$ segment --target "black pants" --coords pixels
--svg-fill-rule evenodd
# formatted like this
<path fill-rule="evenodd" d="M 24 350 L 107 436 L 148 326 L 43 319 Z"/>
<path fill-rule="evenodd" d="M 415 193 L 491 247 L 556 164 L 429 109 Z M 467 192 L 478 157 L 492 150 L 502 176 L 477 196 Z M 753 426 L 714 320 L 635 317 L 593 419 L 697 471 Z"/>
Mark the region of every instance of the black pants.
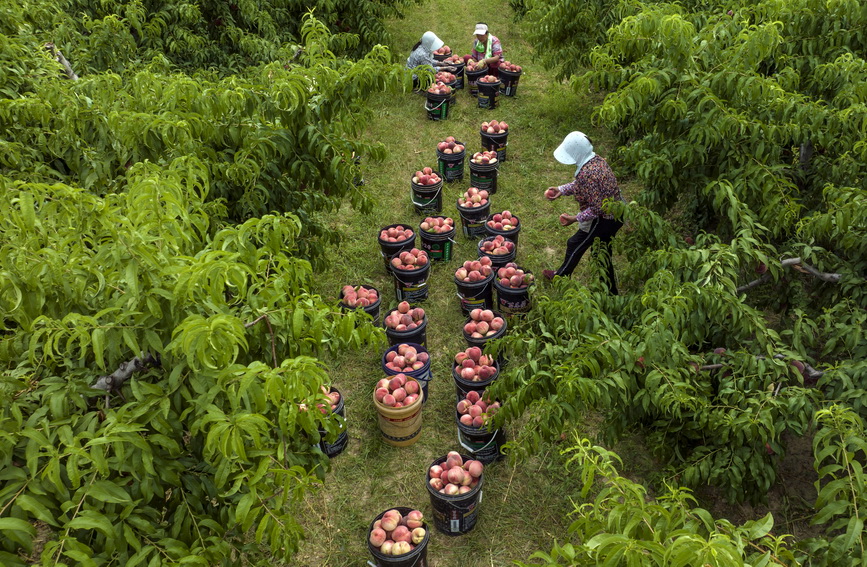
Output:
<path fill-rule="evenodd" d="M 618 295 L 611 255 L 610 241 L 622 226 L 622 222 L 617 220 L 600 218 L 592 220 L 591 228 L 587 231 L 578 230 L 572 237 L 568 239 L 564 261 L 560 268 L 556 271 L 556 275 L 567 277 L 571 275 L 586 251 L 598 237 L 599 244 L 593 247 L 593 254 L 601 263 L 603 269 L 602 280 L 608 287 L 611 295 Z"/>

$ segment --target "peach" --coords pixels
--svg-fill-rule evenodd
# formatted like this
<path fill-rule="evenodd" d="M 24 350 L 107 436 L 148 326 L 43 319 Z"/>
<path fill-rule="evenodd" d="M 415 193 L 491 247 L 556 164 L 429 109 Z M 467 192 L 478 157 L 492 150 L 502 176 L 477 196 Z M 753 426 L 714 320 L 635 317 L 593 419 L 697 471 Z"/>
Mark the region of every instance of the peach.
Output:
<path fill-rule="evenodd" d="M 466 399 L 462 399 L 464 400 L 459 401 L 456 407 L 458 414 L 468 414 L 470 409 L 473 405 Z"/>
<path fill-rule="evenodd" d="M 479 461 L 472 461 L 469 465 L 467 470 L 472 478 L 478 478 L 482 476 L 484 465 Z"/>
<path fill-rule="evenodd" d="M 472 380 L 476 376 L 476 372 L 474 368 L 465 367 L 461 369 L 460 376 L 465 380 Z"/>
<path fill-rule="evenodd" d="M 471 427 L 473 423 L 473 417 L 468 414 L 463 414 L 465 415 L 461 415 L 460 420 L 459 418 L 460 423 L 468 427 Z"/>
<path fill-rule="evenodd" d="M 458 495 L 468 493 L 472 491 L 473 487 L 467 485 L 463 485 L 459 487 Z"/>
<path fill-rule="evenodd" d="M 481 428 L 484 424 L 484 419 L 481 415 L 479 416 L 473 417 L 472 427 Z"/>
<path fill-rule="evenodd" d="M 490 330 L 490 326 L 488 322 L 484 321 L 479 321 L 476 325 L 476 331 L 484 335 L 485 334 Z"/>
<path fill-rule="evenodd" d="M 429 484 L 433 489 L 438 491 L 443 489 L 444 485 L 445 486 L 441 478 L 437 477 L 436 478 L 432 478 L 429 480 Z"/>
<path fill-rule="evenodd" d="M 377 548 L 381 547 L 387 538 L 386 533 L 382 528 L 374 528 L 371 532 L 369 538 L 370 544 Z"/>
<path fill-rule="evenodd" d="M 407 541 L 396 541 L 392 549 L 391 554 L 392 556 L 402 555 L 410 552 L 411 550 L 410 543 Z M 411 539 L 411 533 L 410 535 L 410 541 Z"/>
<path fill-rule="evenodd" d="M 395 542 L 391 540 L 386 540 L 380 548 L 380 552 L 385 555 L 391 555 L 392 553 Z"/>
<path fill-rule="evenodd" d="M 381 522 L 381 528 L 387 532 L 391 532 L 397 528 L 400 522 L 401 516 L 398 511 L 397 515 L 391 515 L 387 513 L 382 517 Z"/>
<path fill-rule="evenodd" d="M 426 535 L 426 531 L 423 527 L 419 526 L 412 530 L 411 539 L 412 543 L 417 545 L 421 543 L 424 539 Z"/>
<path fill-rule="evenodd" d="M 414 380 L 406 382 L 404 389 L 408 395 L 417 394 L 419 393 L 420 389 L 419 383 Z"/>
<path fill-rule="evenodd" d="M 402 402 L 406 399 L 407 395 L 405 388 L 399 387 L 393 393 L 394 400 L 398 402 Z M 472 407 L 478 407 L 477 405 Z"/>
<path fill-rule="evenodd" d="M 459 486 L 455 484 L 450 483 L 445 486 L 444 490 L 445 494 L 450 495 L 455 495 L 459 494 Z"/>
<path fill-rule="evenodd" d="M 481 398 L 481 396 L 478 391 L 472 390 L 467 393 L 466 399 L 473 404 L 477 403 Z"/>
<path fill-rule="evenodd" d="M 402 525 L 398 525 L 392 533 L 392 538 L 396 543 L 401 541 L 410 542 L 411 540 L 411 530 L 408 529 L 408 527 Z"/>
<path fill-rule="evenodd" d="M 431 478 L 436 477 L 440 477 L 444 468 L 439 465 L 432 465 L 429 470 L 429 474 Z"/>
<path fill-rule="evenodd" d="M 478 308 L 476 308 L 470 311 L 470 318 L 476 321 L 480 320 L 481 318 L 481 314 L 483 310 Z"/>
<path fill-rule="evenodd" d="M 468 408 L 468 409 L 467 413 L 473 417 L 474 418 L 480 416 L 483 412 L 482 408 L 478 405 L 473 405 Z M 396 396 L 395 399 L 397 399 Z"/>
<path fill-rule="evenodd" d="M 390 394 L 388 394 L 383 397 L 382 403 L 387 406 L 392 407 L 394 407 L 396 403 L 396 400 L 394 396 Z"/>
<path fill-rule="evenodd" d="M 377 388 L 375 391 L 375 399 L 379 402 L 383 402 L 385 396 L 389 394 L 389 393 L 387 388 Z"/>
<path fill-rule="evenodd" d="M 468 334 L 472 334 L 476 332 L 476 323 L 474 322 L 470 322 L 466 324 L 465 325 L 463 331 Z"/>
<path fill-rule="evenodd" d="M 460 365 L 465 360 L 470 356 L 464 351 L 461 352 L 457 353 L 455 357 L 455 363 Z"/>

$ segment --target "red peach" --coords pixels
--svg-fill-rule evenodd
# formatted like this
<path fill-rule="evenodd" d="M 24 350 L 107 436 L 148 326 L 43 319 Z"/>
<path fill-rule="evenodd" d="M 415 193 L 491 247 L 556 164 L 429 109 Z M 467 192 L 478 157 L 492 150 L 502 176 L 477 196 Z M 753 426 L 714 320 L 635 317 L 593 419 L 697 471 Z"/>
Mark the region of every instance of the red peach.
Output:
<path fill-rule="evenodd" d="M 370 544 L 377 548 L 381 547 L 386 540 L 386 532 L 380 528 L 376 528 L 371 531 L 369 538 Z"/>

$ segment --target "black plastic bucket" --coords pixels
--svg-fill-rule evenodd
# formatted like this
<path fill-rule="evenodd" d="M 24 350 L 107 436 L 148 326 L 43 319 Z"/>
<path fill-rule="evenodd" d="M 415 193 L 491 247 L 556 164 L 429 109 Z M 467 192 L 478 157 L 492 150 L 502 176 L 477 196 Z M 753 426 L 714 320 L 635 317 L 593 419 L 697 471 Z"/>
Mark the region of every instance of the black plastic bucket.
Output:
<path fill-rule="evenodd" d="M 494 284 L 497 294 L 497 309 L 502 313 L 507 316 L 526 313 L 531 309 L 531 301 L 529 292 L 530 286 L 519 289 L 515 289 L 503 286 L 496 278 Z"/>
<path fill-rule="evenodd" d="M 426 314 L 420 325 L 414 329 L 409 331 L 399 331 L 386 327 L 385 330 L 390 347 L 405 343 L 412 343 L 421 345 L 422 347 L 426 347 L 426 328 L 428 318 Z"/>
<path fill-rule="evenodd" d="M 478 96 L 478 79 L 488 74 L 487 67 L 479 70 L 473 70 L 465 69 L 466 82 L 469 88 L 471 96 L 476 97 Z"/>
<path fill-rule="evenodd" d="M 438 215 L 442 210 L 442 192 L 443 182 L 441 179 L 436 185 L 419 185 L 411 181 L 411 200 L 418 214 L 431 215 Z"/>
<path fill-rule="evenodd" d="M 502 162 L 506 160 L 507 152 L 507 140 L 509 132 L 507 131 L 502 134 L 488 134 L 487 132 L 481 131 L 481 144 L 483 149 L 491 151 L 496 151 L 498 161 Z"/>
<path fill-rule="evenodd" d="M 440 465 L 446 461 L 448 457 L 444 456 L 433 461 L 425 474 L 425 483 L 430 495 L 431 505 L 433 509 L 433 519 L 434 525 L 438 530 L 446 535 L 455 536 L 466 534 L 472 530 L 477 522 L 482 496 L 482 491 L 484 483 L 484 473 L 480 476 L 477 486 L 467 493 L 453 496 L 440 493 L 429 484 L 430 477 L 429 468 L 435 465 Z M 473 458 L 467 455 L 461 455 L 464 462 Z"/>
<path fill-rule="evenodd" d="M 488 203 L 476 208 L 467 208 L 457 205 L 458 210 L 462 225 L 462 229 L 464 236 L 473 239 L 486 234 L 485 229 L 485 221 L 490 210 L 491 203 L 489 198 Z"/>
<path fill-rule="evenodd" d="M 493 239 L 493 236 L 489 236 L 479 241 L 478 248 L 479 258 L 487 256 L 492 260 L 492 265 L 496 268 L 502 267 L 506 264 L 515 260 L 517 249 L 516 245 L 510 253 L 495 255 L 482 251 L 481 247 L 483 242 Z"/>
<path fill-rule="evenodd" d="M 499 162 L 492 164 L 477 164 L 471 161 L 469 162 L 470 176 L 470 185 L 481 190 L 488 190 L 489 196 L 496 193 L 497 187 L 498 166 Z"/>
<path fill-rule="evenodd" d="M 443 61 L 448 58 L 452 56 L 452 53 L 444 54 L 435 54 L 434 52 L 433 56 L 434 60 L 439 61 Z"/>
<path fill-rule="evenodd" d="M 504 323 L 500 330 L 493 335 L 481 338 L 474 338 L 462 330 L 462 332 L 465 340 L 469 346 L 478 346 L 484 351 L 485 344 L 489 341 L 495 340 L 502 337 L 506 333 L 508 326 L 508 322 L 502 314 L 495 312 L 495 317 L 500 317 L 504 319 Z M 471 318 L 464 322 L 466 323 L 470 322 Z"/>
<path fill-rule="evenodd" d="M 422 267 L 412 270 L 398 270 L 391 266 L 390 268 L 394 281 L 396 298 L 398 302 L 406 301 L 413 305 L 425 301 L 428 296 L 428 285 L 427 280 L 430 270 L 430 261 Z"/>
<path fill-rule="evenodd" d="M 427 253 L 430 261 L 441 261 L 446 262 L 451 260 L 454 241 L 454 237 L 456 229 L 452 227 L 452 230 L 442 233 L 421 232 L 421 249 Z"/>
<path fill-rule="evenodd" d="M 496 380 L 499 376 L 500 367 L 499 362 L 495 360 L 493 365 L 496 369 L 496 373 L 492 376 L 485 380 L 477 381 L 476 382 L 463 379 L 458 372 L 459 366 L 453 364 L 452 376 L 455 384 L 456 394 L 458 401 L 466 397 L 470 391 L 476 391 L 482 394 L 487 387 Z"/>
<path fill-rule="evenodd" d="M 374 324 L 379 324 L 380 307 L 382 301 L 382 297 L 378 289 L 372 286 L 362 284 L 361 287 L 367 289 L 377 291 L 377 301 L 370 305 L 363 307 L 364 311 L 372 317 Z M 350 307 L 342 302 L 344 295 L 343 290 L 341 290 L 339 296 L 341 303 L 340 305 L 342 310 L 350 311 L 359 307 Z"/>
<path fill-rule="evenodd" d="M 319 446 L 323 453 L 332 458 L 336 456 L 342 452 L 348 444 L 349 439 L 346 422 L 344 420 L 343 431 L 338 436 L 334 443 L 327 443 L 324 439 L 320 441 Z M 345 407 L 343 394 L 341 394 L 340 399 L 333 413 L 345 418 Z M 326 433 L 323 429 L 319 429 L 320 436 L 324 437 Z M 329 391 L 341 393 L 336 388 L 331 387 Z"/>
<path fill-rule="evenodd" d="M 518 239 L 521 227 L 520 219 L 516 228 L 509 230 L 498 230 L 488 225 L 489 221 L 493 220 L 493 213 L 486 218 L 485 225 L 485 230 L 487 235 L 492 236 L 500 235 L 510 240 L 514 243 L 517 249 Z"/>
<path fill-rule="evenodd" d="M 413 228 L 413 237 L 397 242 L 390 242 L 378 237 L 381 250 L 381 255 L 383 258 L 386 271 L 391 273 L 391 267 L 390 262 L 392 258 L 404 251 L 409 251 L 416 247 L 416 232 Z M 404 223 L 397 223 L 381 228 L 379 234 L 383 230 L 400 226 L 407 227 L 411 225 Z"/>
<path fill-rule="evenodd" d="M 499 89 L 501 84 L 499 81 L 494 83 L 477 82 L 478 90 L 478 95 L 477 99 L 478 107 L 482 109 L 495 110 L 499 105 Z"/>
<path fill-rule="evenodd" d="M 459 90 L 464 89 L 465 85 L 465 73 L 464 71 L 465 67 L 465 63 L 456 63 L 451 65 L 456 68 L 453 74 L 455 75 L 456 79 L 454 88 Z"/>
<path fill-rule="evenodd" d="M 429 120 L 437 121 L 446 120 L 448 117 L 451 103 L 452 93 L 445 95 L 443 95 L 426 92 L 427 99 L 425 105 Z"/>
<path fill-rule="evenodd" d="M 415 549 L 408 553 L 397 556 L 383 554 L 371 544 L 368 537 L 368 549 L 374 559 L 374 563 L 367 562 L 375 567 L 428 567 L 426 556 L 427 554 L 427 548 L 430 538 L 430 532 L 427 521 L 422 523 L 426 533 L 422 542 L 416 545 Z M 403 517 L 413 510 L 413 508 L 405 507 L 395 507 L 389 509 L 397 509 Z M 367 534 L 370 534 L 376 521 L 382 519 L 387 510 L 381 513 L 370 523 Z"/>
<path fill-rule="evenodd" d="M 470 311 L 475 308 L 488 309 L 493 309 L 493 289 L 492 284 L 496 274 L 492 273 L 486 279 L 475 282 L 464 282 L 454 278 L 461 309 L 465 315 L 469 315 Z"/>
<path fill-rule="evenodd" d="M 451 90 L 450 94 L 449 103 L 450 108 L 455 106 L 457 99 L 457 92 L 458 88 L 457 85 L 458 81 L 456 80 L 448 83 L 443 83 L 450 88 Z"/>
<path fill-rule="evenodd" d="M 500 91 L 503 95 L 512 97 L 516 96 L 519 80 L 522 72 L 515 72 L 507 71 L 501 68 L 498 70 L 500 81 L 501 79 Z"/>
<path fill-rule="evenodd" d="M 428 386 L 433 377 L 431 367 L 430 353 L 423 345 L 416 343 L 405 343 L 416 349 L 419 353 L 423 352 L 428 353 L 429 359 L 421 369 L 408 372 L 402 372 L 407 376 L 415 378 L 420 383 L 423 394 L 423 403 L 426 403 L 428 396 Z M 381 358 L 381 367 L 387 376 L 394 376 L 401 373 L 393 370 L 386 366 L 386 357 L 389 352 L 396 351 L 401 343 L 398 343 L 388 348 L 383 354 Z"/>
<path fill-rule="evenodd" d="M 458 441 L 462 448 L 475 459 L 486 465 L 501 459 L 505 457 L 501 450 L 506 441 L 506 437 L 505 430 L 500 429 L 490 432 L 484 429 L 465 426 L 458 421 L 457 423 L 458 435 Z"/>
<path fill-rule="evenodd" d="M 445 154 L 437 150 L 438 166 L 438 172 L 441 178 L 446 182 L 458 181 L 463 179 L 466 150 L 457 154 Z M 462 145 L 464 145 L 460 142 L 456 142 Z"/>

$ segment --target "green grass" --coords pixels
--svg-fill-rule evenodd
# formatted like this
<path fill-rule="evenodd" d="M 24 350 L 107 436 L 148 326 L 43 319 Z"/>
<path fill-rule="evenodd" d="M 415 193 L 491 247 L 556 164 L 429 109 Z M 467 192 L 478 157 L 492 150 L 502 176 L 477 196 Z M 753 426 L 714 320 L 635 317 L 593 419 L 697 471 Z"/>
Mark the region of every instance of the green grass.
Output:
<path fill-rule="evenodd" d="M 429 0 L 407 11 L 405 19 L 389 23 L 401 60 L 425 31 L 432 28 L 457 54 L 469 53 L 473 24 L 482 19 L 502 41 L 508 58 L 524 67 L 516 97 L 500 97 L 500 107 L 492 111 L 479 108 L 466 89 L 458 93 L 458 102 L 446 121 L 428 121 L 424 96 L 409 94 L 379 96 L 370 107 L 370 125 L 365 135 L 386 145 L 389 155 L 381 164 L 366 164 L 364 188 L 377 199 L 373 214 L 361 215 L 346 206 L 333 220 L 333 227 L 343 235 L 343 244 L 333 252 L 329 270 L 317 275 L 316 293 L 336 299 L 342 284 L 370 284 L 382 291 L 384 312 L 397 305 L 391 277 L 385 271 L 376 240 L 380 227 L 401 222 L 416 228 L 422 219 L 410 203 L 410 176 L 424 166 L 436 167 L 435 143 L 450 135 L 465 142 L 470 153 L 481 150 L 479 124 L 488 119 L 506 120 L 510 125 L 507 160 L 500 167 L 497 192 L 492 198 L 492 213 L 509 209 L 522 220 L 517 263 L 536 273 L 559 266 L 571 229 L 559 227 L 558 213 L 578 210 L 572 200 L 545 201 L 543 189 L 570 181 L 574 168 L 557 163 L 551 154 L 566 134 L 575 129 L 587 132 L 597 144 L 597 152 L 606 157 L 614 146 L 611 134 L 591 125 L 591 111 L 599 96 L 578 96 L 535 63 L 506 2 L 488 0 L 478 3 Z M 334 459 L 322 490 L 310 499 L 301 519 L 309 537 L 297 558 L 297 565 L 362 565 L 370 558 L 366 545 L 367 524 L 379 513 L 393 506 L 418 507 L 430 518 L 431 509 L 424 471 L 433 460 L 458 447 L 454 417 L 455 397 L 450 365 L 455 353 L 466 347 L 461 332 L 463 321 L 453 281 L 454 271 L 462 261 L 477 258 L 476 243 L 458 234 L 451 262 L 432 265 L 428 300 L 422 305 L 429 314 L 427 337 L 434 378 L 430 386 L 430 399 L 424 408 L 421 440 L 407 448 L 388 447 L 381 439 L 371 398 L 374 384 L 383 374 L 380 365 L 381 350 L 340 355 L 331 368 L 332 381 L 344 393 L 351 441 L 346 451 Z M 565 538 L 573 488 L 564 473 L 556 445 L 516 468 L 503 461 L 489 465 L 478 524 L 471 533 L 454 539 L 434 531 L 428 550 L 429 566 L 508 565 Z M 460 223 L 455 204 L 457 197 L 470 186 L 468 167 L 463 181 L 445 185 L 443 213 Z M 573 276 L 587 279 L 587 257 Z M 545 294 L 544 282 L 533 291 Z"/>

